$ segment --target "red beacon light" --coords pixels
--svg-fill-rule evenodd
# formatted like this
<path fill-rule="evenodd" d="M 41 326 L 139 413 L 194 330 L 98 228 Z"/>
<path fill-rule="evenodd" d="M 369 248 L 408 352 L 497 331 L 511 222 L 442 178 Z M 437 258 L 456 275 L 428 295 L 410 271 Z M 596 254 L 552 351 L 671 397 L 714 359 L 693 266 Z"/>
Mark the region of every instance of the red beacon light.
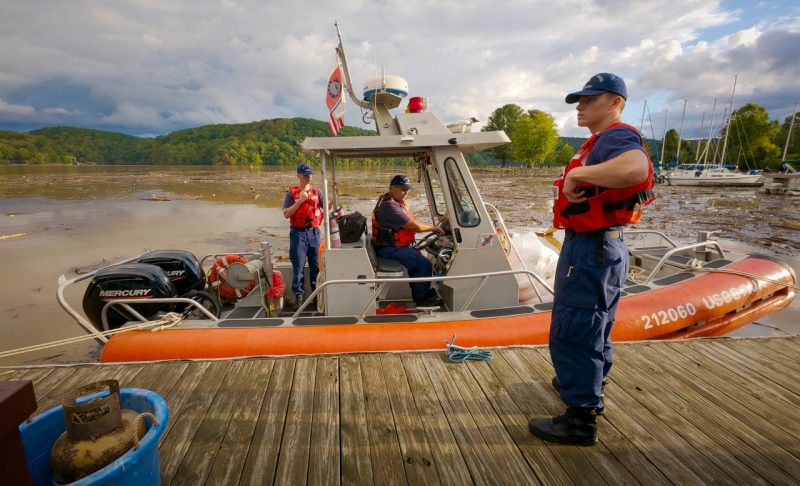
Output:
<path fill-rule="evenodd" d="M 407 111 L 410 113 L 414 113 L 425 112 L 427 109 L 427 98 L 416 96 L 418 97 L 413 97 L 409 98 L 408 107 Z"/>

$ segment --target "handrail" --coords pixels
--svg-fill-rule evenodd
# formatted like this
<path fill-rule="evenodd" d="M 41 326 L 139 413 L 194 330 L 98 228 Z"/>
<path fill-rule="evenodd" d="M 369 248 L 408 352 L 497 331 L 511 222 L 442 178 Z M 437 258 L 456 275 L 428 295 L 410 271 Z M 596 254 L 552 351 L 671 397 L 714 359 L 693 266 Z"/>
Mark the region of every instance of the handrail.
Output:
<path fill-rule="evenodd" d="M 528 269 L 518 250 L 513 242 L 510 234 L 505 224 L 505 222 L 498 208 L 492 204 L 484 202 L 484 206 L 492 210 L 495 214 L 508 242 L 510 247 L 522 265 L 523 269 L 527 271 Z M 541 294 L 529 274 L 528 278 L 539 300 L 542 300 Z"/>
<path fill-rule="evenodd" d="M 223 256 L 232 255 L 246 256 L 251 257 L 255 256 L 260 258 L 261 254 L 257 252 L 227 252 L 225 253 L 213 254 L 207 255 L 202 258 L 200 262 L 200 268 L 203 269 L 203 265 L 205 264 L 206 260 L 210 258 L 214 261 L 219 257 Z"/>
<path fill-rule="evenodd" d="M 638 234 L 654 234 L 660 236 L 664 240 L 671 244 L 673 248 L 678 247 L 678 244 L 662 232 L 654 230 L 640 229 L 627 229 L 623 230 L 625 235 Z"/>
<path fill-rule="evenodd" d="M 475 278 L 514 275 L 519 273 L 523 273 L 531 276 L 539 282 L 550 294 L 554 294 L 554 290 L 535 272 L 528 270 L 503 270 L 505 271 L 487 272 L 475 274 L 450 276 L 403 278 L 381 278 L 330 280 L 322 283 L 309 295 L 291 317 L 293 319 L 297 318 L 322 290 L 331 285 L 354 285 L 367 284 L 404 283 L 435 282 L 455 280 L 462 280 Z"/>
<path fill-rule="evenodd" d="M 101 312 L 101 316 L 103 328 L 106 331 L 110 330 L 107 320 L 107 314 L 109 309 L 113 306 L 119 305 L 129 312 L 135 317 L 142 322 L 150 321 L 127 304 L 134 303 L 138 304 L 179 303 L 186 303 L 194 306 L 202 313 L 211 320 L 215 322 L 219 322 L 218 318 L 212 314 L 198 302 L 192 299 L 178 297 L 172 298 L 136 299 L 118 299 L 110 301 L 104 306 Z"/>
<path fill-rule="evenodd" d="M 57 290 L 57 301 L 66 312 L 79 324 L 86 329 L 89 333 L 94 335 L 96 339 L 102 343 L 106 343 L 108 340 L 105 336 L 101 335 L 95 327 L 69 305 L 64 296 L 64 291 L 68 286 L 94 276 L 99 271 L 112 266 L 127 263 L 139 259 L 143 254 L 137 256 L 116 262 L 71 279 L 67 279 L 64 274 L 60 275 L 58 279 L 59 286 Z"/>
<path fill-rule="evenodd" d="M 704 241 L 671 249 L 664 254 L 645 280 L 641 283 L 646 284 L 650 283 L 656 274 L 668 260 L 672 256 L 676 253 L 683 251 L 701 247 L 710 246 L 714 246 L 721 259 L 725 258 L 724 252 L 718 242 L 714 241 Z"/>

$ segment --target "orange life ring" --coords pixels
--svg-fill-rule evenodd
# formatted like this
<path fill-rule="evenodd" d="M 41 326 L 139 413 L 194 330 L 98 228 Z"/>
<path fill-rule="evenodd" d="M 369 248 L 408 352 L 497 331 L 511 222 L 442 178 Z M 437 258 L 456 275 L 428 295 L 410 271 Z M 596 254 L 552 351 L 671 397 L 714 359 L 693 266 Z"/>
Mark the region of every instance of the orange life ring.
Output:
<path fill-rule="evenodd" d="M 223 277 L 228 266 L 234 263 L 246 264 L 249 260 L 235 253 L 217 258 L 209 272 L 208 278 L 211 288 L 216 290 L 222 299 L 229 302 L 235 302 L 240 298 L 249 294 L 256 284 L 256 279 L 251 280 L 244 289 L 237 289 L 231 286 L 224 281 Z"/>

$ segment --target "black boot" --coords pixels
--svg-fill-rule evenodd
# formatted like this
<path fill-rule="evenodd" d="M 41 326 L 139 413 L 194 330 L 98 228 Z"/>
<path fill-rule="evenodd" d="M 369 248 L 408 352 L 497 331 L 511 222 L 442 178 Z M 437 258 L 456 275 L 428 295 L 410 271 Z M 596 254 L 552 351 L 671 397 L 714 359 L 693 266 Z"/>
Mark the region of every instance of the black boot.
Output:
<path fill-rule="evenodd" d="M 297 294 L 296 293 L 295 298 L 293 303 L 289 303 L 285 306 L 287 310 L 294 311 L 298 310 L 302 304 L 304 300 L 304 294 Z"/>
<path fill-rule="evenodd" d="M 567 407 L 565 414 L 551 418 L 537 418 L 529 421 L 529 429 L 533 434 L 542 439 L 551 442 L 589 446 L 596 444 L 597 440 L 597 429 L 596 412 L 594 408 Z"/>
<path fill-rule="evenodd" d="M 551 382 L 554 389 L 558 392 L 560 392 L 560 383 L 557 376 L 554 376 Z M 609 380 L 606 376 L 601 383 L 601 401 L 604 396 L 604 387 L 608 384 Z M 596 408 L 596 415 L 600 416 L 605 414 L 605 410 L 604 405 L 600 405 L 602 406 Z"/>

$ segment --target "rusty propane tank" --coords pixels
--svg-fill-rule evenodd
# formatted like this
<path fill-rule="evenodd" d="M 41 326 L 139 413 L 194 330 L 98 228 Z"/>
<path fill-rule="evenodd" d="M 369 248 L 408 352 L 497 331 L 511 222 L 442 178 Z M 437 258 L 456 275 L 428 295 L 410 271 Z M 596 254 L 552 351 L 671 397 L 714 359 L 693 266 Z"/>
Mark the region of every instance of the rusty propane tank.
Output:
<path fill-rule="evenodd" d="M 50 462 L 53 479 L 57 484 L 67 484 L 87 476 L 105 467 L 134 447 L 138 447 L 138 442 L 145 434 L 145 424 L 142 419 L 145 414 L 139 414 L 130 410 L 122 410 L 120 404 L 119 383 L 115 380 L 104 380 L 80 387 L 65 396 L 62 402 L 66 431 L 58 438 L 51 449 Z M 110 390 L 108 394 L 79 404 L 77 402 L 78 397 L 106 389 Z"/>

